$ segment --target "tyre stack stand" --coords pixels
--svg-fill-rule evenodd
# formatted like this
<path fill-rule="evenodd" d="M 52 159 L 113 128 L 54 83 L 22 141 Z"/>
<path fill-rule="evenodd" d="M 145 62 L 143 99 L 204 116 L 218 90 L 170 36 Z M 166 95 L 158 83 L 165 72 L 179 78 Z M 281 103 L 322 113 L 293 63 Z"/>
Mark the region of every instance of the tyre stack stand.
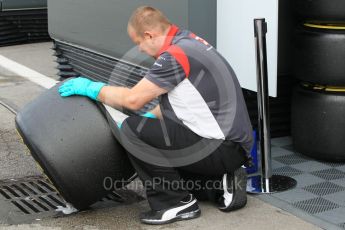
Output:
<path fill-rule="evenodd" d="M 294 149 L 300 153 L 319 160 L 338 162 L 345 161 L 345 0 L 300 0 L 295 2 L 295 11 L 300 20 L 300 24 L 296 30 L 294 41 L 294 63 L 293 68 L 294 76 L 299 80 L 299 84 L 293 90 L 291 113 L 291 130 Z"/>

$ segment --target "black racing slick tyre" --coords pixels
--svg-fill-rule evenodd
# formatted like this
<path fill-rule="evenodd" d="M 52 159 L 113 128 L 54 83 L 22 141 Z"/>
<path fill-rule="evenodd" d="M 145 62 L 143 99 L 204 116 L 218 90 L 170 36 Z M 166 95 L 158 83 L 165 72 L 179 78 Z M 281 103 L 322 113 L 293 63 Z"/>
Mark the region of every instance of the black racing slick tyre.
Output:
<path fill-rule="evenodd" d="M 294 40 L 294 44 L 293 71 L 296 78 L 302 81 L 322 85 L 345 86 L 345 27 L 307 24 L 303 28 L 299 28 L 296 32 Z"/>
<path fill-rule="evenodd" d="M 295 12 L 303 19 L 308 20 L 322 20 L 331 22 L 331 21 L 335 22 L 340 21 L 345 21 L 345 0 L 293 0 L 292 2 L 294 5 Z"/>
<path fill-rule="evenodd" d="M 70 203 L 79 210 L 83 210 L 103 198 L 113 190 L 115 186 L 123 186 L 133 177 L 134 171 L 124 149 L 115 138 L 112 132 L 104 111 L 100 107 L 101 105 L 95 103 L 88 98 L 76 96 L 66 98 L 62 98 L 58 92 L 58 86 L 56 86 L 41 95 L 22 109 L 16 117 L 16 125 L 17 129 L 34 158 L 42 168 L 48 177 L 65 200 Z"/>
<path fill-rule="evenodd" d="M 293 89 L 292 105 L 291 128 L 294 149 L 298 152 L 310 157 L 317 159 L 336 162 L 345 160 L 345 109 L 345 92 L 341 93 L 327 92 L 321 90 L 317 91 L 298 86 Z"/>

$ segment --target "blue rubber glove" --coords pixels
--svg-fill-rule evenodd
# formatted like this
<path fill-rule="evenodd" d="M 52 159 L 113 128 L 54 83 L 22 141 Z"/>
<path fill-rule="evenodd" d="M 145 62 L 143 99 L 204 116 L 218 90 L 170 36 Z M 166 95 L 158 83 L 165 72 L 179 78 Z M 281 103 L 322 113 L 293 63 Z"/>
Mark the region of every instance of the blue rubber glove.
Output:
<path fill-rule="evenodd" d="M 72 79 L 66 82 L 61 86 L 59 88 L 59 92 L 62 97 L 66 97 L 74 95 L 77 95 L 86 96 L 94 100 L 97 100 L 97 98 L 102 87 L 106 85 L 105 83 L 99 82 L 94 82 L 86 78 L 80 77 L 78 78 Z"/>
<path fill-rule="evenodd" d="M 149 118 L 153 118 L 153 119 L 157 118 L 153 113 L 147 112 L 145 114 L 141 115 L 141 116 Z"/>
<path fill-rule="evenodd" d="M 153 119 L 157 118 L 153 113 L 147 112 L 145 114 L 141 115 L 141 116 L 149 118 L 153 118 Z M 122 126 L 122 123 L 118 122 L 117 125 L 120 130 Z"/>

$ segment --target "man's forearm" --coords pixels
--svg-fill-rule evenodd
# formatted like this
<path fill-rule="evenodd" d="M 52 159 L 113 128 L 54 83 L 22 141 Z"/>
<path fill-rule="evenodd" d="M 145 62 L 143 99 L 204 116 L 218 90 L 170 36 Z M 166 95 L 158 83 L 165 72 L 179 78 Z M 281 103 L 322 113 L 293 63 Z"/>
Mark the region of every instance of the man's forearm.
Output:
<path fill-rule="evenodd" d="M 101 102 L 114 108 L 119 108 L 124 107 L 128 109 L 134 110 L 141 109 L 136 106 L 137 101 L 133 96 L 132 97 L 129 88 L 122 87 L 108 86 L 104 86 L 101 90 L 97 98 Z"/>
<path fill-rule="evenodd" d="M 58 91 L 62 97 L 67 97 L 75 95 L 86 96 L 94 100 L 97 100 L 103 103 L 115 108 L 119 108 L 123 107 L 132 110 L 139 110 L 155 98 L 162 94 L 167 92 L 165 89 L 161 88 L 148 80 L 144 78 L 140 81 L 131 89 L 124 87 L 108 86 L 101 82 L 95 82 L 88 79 L 84 77 L 80 77 L 73 79 L 69 80 L 64 83 L 59 87 Z"/>

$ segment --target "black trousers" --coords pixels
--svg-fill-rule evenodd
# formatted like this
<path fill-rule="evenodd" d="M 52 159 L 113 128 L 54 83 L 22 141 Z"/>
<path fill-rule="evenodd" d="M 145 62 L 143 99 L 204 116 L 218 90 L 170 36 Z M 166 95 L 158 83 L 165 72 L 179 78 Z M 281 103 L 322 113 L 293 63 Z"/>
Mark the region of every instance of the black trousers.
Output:
<path fill-rule="evenodd" d="M 191 193 L 195 194 L 198 199 L 212 199 L 215 193 L 210 192 L 221 188 L 221 181 L 223 174 L 233 172 L 244 164 L 246 159 L 244 151 L 240 145 L 231 141 L 226 140 L 221 142 L 217 148 L 205 157 L 187 165 L 175 167 L 161 166 L 140 157 L 140 151 L 134 154 L 129 151 L 128 155 L 139 177 L 142 181 L 146 190 L 147 198 L 150 206 L 152 210 L 161 210 L 175 205 Z M 131 116 L 124 121 L 122 125 L 121 132 L 129 142 L 135 145 L 138 143 L 144 143 L 160 151 L 163 157 L 168 154 L 166 150 L 175 150 L 175 152 L 199 142 L 205 141 L 205 139 L 199 136 L 184 126 L 176 123 L 168 119 L 160 120 L 158 119 L 144 118 L 140 116 Z"/>

